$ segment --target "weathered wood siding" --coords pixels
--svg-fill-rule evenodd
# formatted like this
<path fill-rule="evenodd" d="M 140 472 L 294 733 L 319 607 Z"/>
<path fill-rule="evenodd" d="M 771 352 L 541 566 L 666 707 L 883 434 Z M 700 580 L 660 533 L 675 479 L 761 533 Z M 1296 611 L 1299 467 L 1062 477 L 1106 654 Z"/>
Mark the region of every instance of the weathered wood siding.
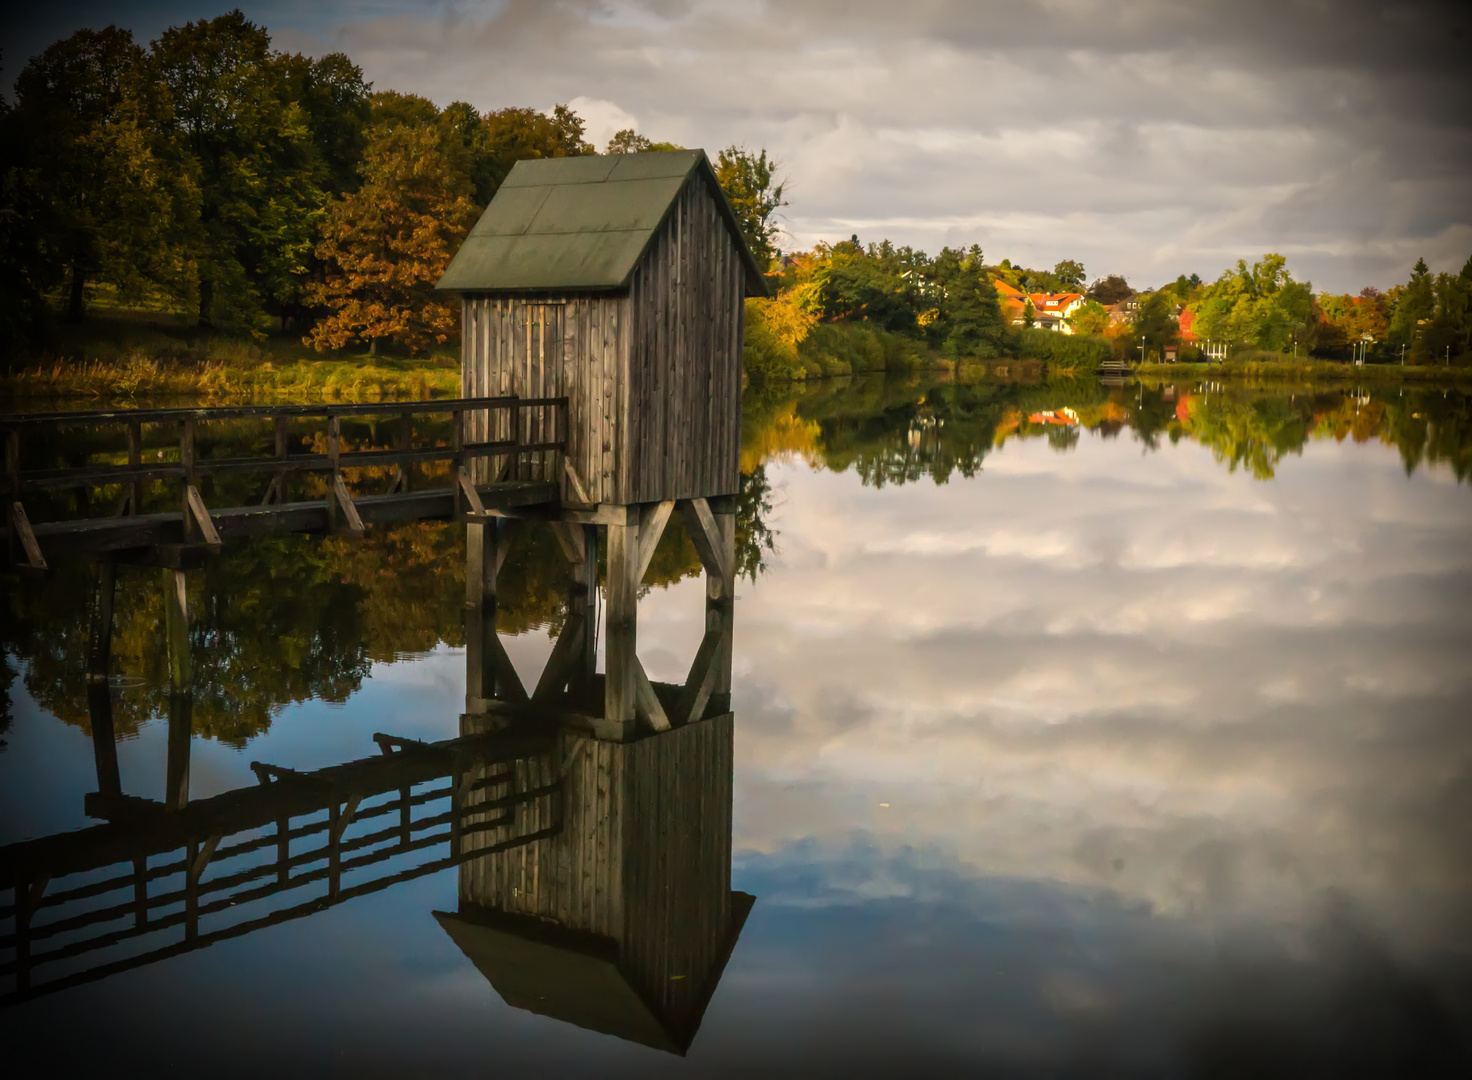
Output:
<path fill-rule="evenodd" d="M 569 457 L 591 501 L 624 504 L 735 494 L 738 489 L 744 269 L 738 250 L 705 183 L 697 175 L 687 184 L 633 275 L 628 294 L 547 296 L 467 295 L 462 302 L 462 395 L 568 396 L 569 400 Z M 474 440 L 507 437 L 506 417 L 493 432 L 483 414 L 472 422 L 467 435 Z M 522 438 L 553 437 L 529 418 L 523 420 Z M 476 481 L 488 482 L 488 465 L 481 465 Z M 541 478 L 546 466 L 538 465 L 525 478 Z"/>
<path fill-rule="evenodd" d="M 724 952 L 731 921 L 732 716 L 726 714 L 626 744 L 586 739 L 567 769 L 561 834 L 526 846 L 471 859 L 461 866 L 459 892 L 461 903 L 548 920 L 564 928 L 602 935 L 619 943 L 620 967 L 650 1003 L 674 1019 L 699 1010 L 706 975 Z M 517 769 L 532 769 L 518 782 L 544 782 L 535 761 L 517 763 Z M 497 833 L 467 838 L 466 850 L 496 842 Z M 579 740 L 569 732 L 554 758 L 565 759 Z M 486 788 L 471 799 L 485 800 L 507 793 L 506 788 Z M 517 827 L 528 831 L 542 823 L 529 819 Z"/>
<path fill-rule="evenodd" d="M 481 296 L 467 296 L 462 309 L 462 396 L 568 396 L 568 458 L 593 502 L 624 502 L 620 485 L 626 451 L 618 442 L 623 428 L 615 419 L 627 411 L 627 296 L 579 296 L 563 299 Z M 530 411 L 522 421 L 521 435 L 526 442 L 557 438 L 548 424 L 551 410 Z M 509 436 L 509 418 L 503 413 L 492 421 L 499 426 L 492 431 L 484 414 L 475 415 L 467 432 L 472 440 L 501 439 Z M 488 464 L 483 464 L 475 480 L 489 482 Z M 528 479 L 541 479 L 545 463 L 539 463 Z"/>
<path fill-rule="evenodd" d="M 741 360 L 744 266 L 712 195 L 698 178 L 691 178 L 635 271 L 630 284 L 631 411 L 629 417 L 632 502 L 736 494 L 739 484 Z"/>

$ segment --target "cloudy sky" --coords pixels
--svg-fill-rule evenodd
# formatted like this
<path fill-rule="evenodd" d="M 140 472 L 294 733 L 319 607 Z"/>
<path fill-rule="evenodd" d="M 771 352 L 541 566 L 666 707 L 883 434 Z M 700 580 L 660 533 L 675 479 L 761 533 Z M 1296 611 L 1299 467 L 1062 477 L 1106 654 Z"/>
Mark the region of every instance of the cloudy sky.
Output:
<path fill-rule="evenodd" d="M 1093 276 L 1120 271 L 1144 286 L 1186 271 L 1212 277 L 1233 260 L 1277 249 L 1320 288 L 1347 290 L 1402 281 L 1418 255 L 1437 269 L 1458 269 L 1472 250 L 1472 137 L 1467 112 L 1472 80 L 1466 58 L 1472 19 L 1461 4 L 1255 0 L 1189 3 L 1182 0 L 910 0 L 591 0 L 410 3 L 405 0 L 336 0 L 308 5 L 243 0 L 246 14 L 271 29 L 278 47 L 312 53 L 348 51 L 375 85 L 493 108 L 571 102 L 599 145 L 621 126 L 711 151 L 734 142 L 772 150 L 788 177 L 787 247 L 857 235 L 925 247 L 980 243 L 990 256 L 1040 266 L 1078 257 Z M 9 5 L 3 26 L 7 86 L 22 59 L 78 27 L 116 21 L 147 41 L 169 24 L 218 13 L 207 3 L 157 0 Z"/>

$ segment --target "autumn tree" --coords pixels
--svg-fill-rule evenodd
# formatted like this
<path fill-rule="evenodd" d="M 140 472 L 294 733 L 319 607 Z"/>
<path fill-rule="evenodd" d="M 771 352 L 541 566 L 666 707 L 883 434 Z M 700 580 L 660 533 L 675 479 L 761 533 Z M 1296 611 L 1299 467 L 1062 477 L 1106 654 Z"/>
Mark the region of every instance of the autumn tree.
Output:
<path fill-rule="evenodd" d="M 458 304 L 434 296 L 432 289 L 479 214 L 470 179 L 456 164 L 453 148 L 443 128 L 398 126 L 377 131 L 364 156 L 361 188 L 327 204 L 317 254 L 327 267 L 325 280 L 313 288 L 312 299 L 329 311 L 306 340 L 319 350 L 341 348 L 353 342 L 366 342 L 375 353 L 380 340 L 391 340 L 418 352 L 432 342 L 443 342 L 457 332 Z"/>
<path fill-rule="evenodd" d="M 719 153 L 715 168 L 717 179 L 735 214 L 747 243 L 760 267 L 765 270 L 775 260 L 778 253 L 776 243 L 780 230 L 774 215 L 786 203 L 783 198 L 784 183 L 777 178 L 779 164 L 769 157 L 765 148 L 755 153 L 739 145 L 732 145 Z"/>

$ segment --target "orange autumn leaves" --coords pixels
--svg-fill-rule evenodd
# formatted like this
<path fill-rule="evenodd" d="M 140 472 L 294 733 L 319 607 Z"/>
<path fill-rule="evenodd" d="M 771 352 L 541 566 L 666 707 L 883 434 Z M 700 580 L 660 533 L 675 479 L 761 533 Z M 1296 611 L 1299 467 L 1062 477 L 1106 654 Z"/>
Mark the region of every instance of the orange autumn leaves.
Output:
<path fill-rule="evenodd" d="M 356 343 L 396 342 L 417 353 L 433 343 L 443 343 L 458 333 L 458 302 L 435 296 L 432 289 L 479 214 L 468 177 L 454 163 L 440 128 L 403 126 L 378 133 L 365 154 L 362 187 L 327 203 L 317 255 L 327 264 L 325 278 L 311 289 L 310 301 L 325 306 L 331 313 L 316 325 L 306 342 L 321 350 L 341 348 Z"/>

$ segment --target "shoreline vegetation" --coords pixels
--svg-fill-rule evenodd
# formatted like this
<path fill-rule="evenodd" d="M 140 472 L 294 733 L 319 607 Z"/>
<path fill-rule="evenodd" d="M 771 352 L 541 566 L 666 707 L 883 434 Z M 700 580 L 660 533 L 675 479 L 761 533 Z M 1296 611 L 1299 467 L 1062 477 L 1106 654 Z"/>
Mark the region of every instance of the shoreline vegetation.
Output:
<path fill-rule="evenodd" d="M 348 349 L 319 353 L 288 333 L 252 340 L 211 333 L 137 312 L 99 312 L 82 325 L 70 327 L 58 353 L 29 361 L 0 376 L 0 402 L 11 412 L 62 401 L 107 406 L 178 399 L 216 403 L 424 400 L 459 396 L 460 378 L 455 339 L 419 357 Z M 820 326 L 801 344 L 802 370 L 791 379 L 771 380 L 770 385 L 814 386 L 851 377 L 915 375 L 967 382 L 1039 383 L 1094 378 L 1096 364 L 1037 357 L 953 358 L 897 335 L 867 327 L 838 324 Z M 1472 386 L 1472 367 L 1370 363 L 1363 366 L 1280 354 L 1259 354 L 1245 360 L 1135 364 L 1125 373 L 1150 385 L 1206 379 L 1246 384 L 1358 383 Z M 1059 338 L 1087 358 L 1088 339 Z"/>
<path fill-rule="evenodd" d="M 312 58 L 276 49 L 267 30 L 237 11 L 167 29 L 146 47 L 126 29 L 80 30 L 30 58 L 16 78 L 14 102 L 0 101 L 0 174 L 10 214 L 0 232 L 0 398 L 16 400 L 205 396 L 215 400 L 375 400 L 457 394 L 460 302 L 435 288 L 452 256 L 518 161 L 597 154 L 573 108 L 477 107 L 373 87 L 345 53 Z M 928 371 L 991 378 L 1093 374 L 1106 360 L 1146 375 L 1175 373 L 1278 380 L 1465 381 L 1472 366 L 1472 259 L 1457 273 L 1435 272 L 1419 260 L 1404 284 L 1337 296 L 1295 279 L 1281 253 L 1236 263 L 1208 282 L 1195 273 L 1143 290 L 1114 274 L 1088 282 L 1083 263 L 1065 258 L 1048 270 L 987 258 L 979 242 L 935 252 L 852 236 L 796 252 L 779 249 L 786 182 L 768 151 L 734 143 L 716 153 L 714 175 L 771 294 L 745 300 L 744 377 L 751 386 L 798 384 L 838 376 Z M 631 155 L 680 149 L 628 128 L 615 134 L 600 152 Z M 1199 369 L 1165 363 L 1226 355 L 1227 363 Z"/>

